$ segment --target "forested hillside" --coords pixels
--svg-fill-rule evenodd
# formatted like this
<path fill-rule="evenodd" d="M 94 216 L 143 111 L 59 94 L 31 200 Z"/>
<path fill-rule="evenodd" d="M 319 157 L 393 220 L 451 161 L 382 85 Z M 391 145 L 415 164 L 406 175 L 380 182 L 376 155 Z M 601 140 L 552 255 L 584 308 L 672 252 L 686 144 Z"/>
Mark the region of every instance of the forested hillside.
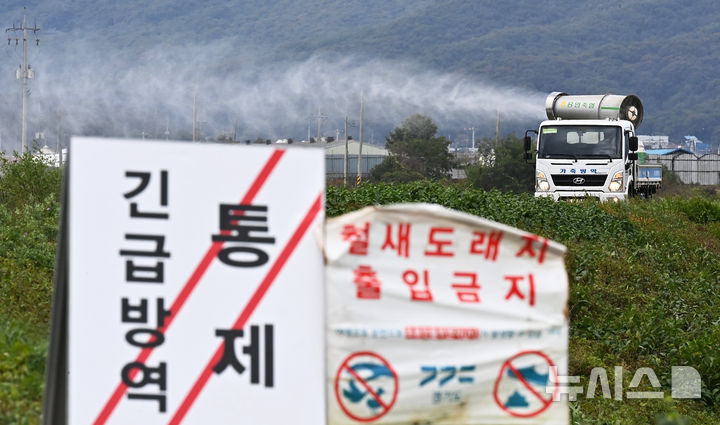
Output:
<path fill-rule="evenodd" d="M 105 78 L 119 84 L 126 73 L 152 73 L 157 59 L 157 71 L 188 68 L 197 69 L 192 78 L 181 76 L 180 81 L 201 81 L 211 75 L 224 80 L 238 80 L 240 71 L 286 68 L 319 54 L 323 59 L 312 67 L 332 69 L 345 59 L 355 66 L 381 60 L 381 68 L 400 60 L 417 65 L 407 73 L 425 69 L 441 73 L 454 73 L 483 82 L 538 93 L 561 91 L 576 94 L 614 93 L 639 95 L 647 109 L 640 134 L 669 134 L 674 141 L 691 134 L 707 142 L 720 143 L 720 120 L 716 112 L 720 95 L 720 9 L 710 0 L 681 3 L 665 0 L 621 1 L 537 2 L 522 0 L 512 2 L 426 1 L 382 1 L 346 2 L 335 0 L 311 1 L 199 1 L 193 0 L 144 2 L 133 0 L 121 2 L 78 0 L 69 1 L 41 0 L 27 3 L 30 22 L 42 27 L 40 47 L 29 48 L 38 70 L 38 82 L 31 99 L 39 104 L 62 103 L 68 92 L 55 93 L 48 86 L 72 85 L 78 96 L 93 94 L 91 79 Z M 17 83 L 13 77 L 22 51 L 12 42 L 5 49 L 5 60 L 0 67 L 0 91 L 8 100 L 0 109 L 3 121 L 17 122 Z M 0 13 L 0 22 L 7 27 L 21 23 L 24 2 L 13 0 Z M 93 120 L 94 127 L 102 127 L 112 114 L 108 111 Z M 340 93 L 344 85 L 330 79 L 327 93 Z M 145 111 L 158 107 L 151 98 L 141 105 Z M 350 65 L 329 72 L 327 79 L 347 71 Z M 114 132 L 126 136 L 133 132 L 131 124 Z M 295 107 L 318 111 L 318 106 L 311 102 Z M 527 118 L 516 127 L 527 128 L 536 124 Z M 302 132 L 303 122 L 297 118 L 293 128 Z M 363 70 L 363 75 L 378 73 L 377 68 Z M 175 52 L 170 60 L 157 52 Z M 36 115 L 51 115 L 47 107 Z M 155 101 L 169 96 L 154 93 Z M 281 128 L 274 121 L 266 127 Z M 216 113 L 209 121 L 221 120 Z M 79 67 L 82 77 L 72 73 Z M 338 100 L 322 99 L 327 104 Z"/>

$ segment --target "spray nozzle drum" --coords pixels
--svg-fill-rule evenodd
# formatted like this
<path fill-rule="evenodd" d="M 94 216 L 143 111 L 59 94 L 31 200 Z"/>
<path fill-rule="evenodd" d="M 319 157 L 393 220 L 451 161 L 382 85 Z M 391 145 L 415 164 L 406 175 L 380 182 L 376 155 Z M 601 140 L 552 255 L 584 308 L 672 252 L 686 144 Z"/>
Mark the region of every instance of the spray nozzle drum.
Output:
<path fill-rule="evenodd" d="M 560 92 L 552 92 L 546 99 L 546 114 L 549 119 L 609 119 L 630 121 L 637 130 L 643 118 L 643 106 L 641 101 L 636 95 L 629 95 L 625 96 L 608 94 L 604 95 L 570 95 Z"/>

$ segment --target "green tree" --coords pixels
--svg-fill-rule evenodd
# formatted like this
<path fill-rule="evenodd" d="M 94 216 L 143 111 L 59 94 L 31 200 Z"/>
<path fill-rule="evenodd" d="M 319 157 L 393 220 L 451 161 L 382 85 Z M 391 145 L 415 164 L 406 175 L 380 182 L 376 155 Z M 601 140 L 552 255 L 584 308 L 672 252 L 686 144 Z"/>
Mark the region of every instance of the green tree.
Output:
<path fill-rule="evenodd" d="M 419 172 L 402 167 L 395 156 L 388 156 L 384 161 L 373 168 L 370 172 L 370 180 L 376 182 L 382 182 L 405 183 L 418 180 L 423 180 L 425 177 Z"/>
<path fill-rule="evenodd" d="M 27 152 L 23 154 L 17 154 L 12 158 L 0 157 L 0 203 L 12 211 L 25 205 L 43 201 L 50 196 L 57 200 L 61 192 L 62 171 L 61 169 L 48 166 L 40 157 Z"/>
<path fill-rule="evenodd" d="M 390 154 L 383 163 L 377 166 L 371 173 L 371 179 L 377 181 L 405 182 L 413 180 L 446 178 L 454 164 L 453 158 L 448 149 L 450 141 L 444 137 L 436 137 L 438 128 L 431 118 L 420 114 L 415 114 L 406 119 L 401 126 L 394 129 L 386 139 L 386 147 Z"/>
<path fill-rule="evenodd" d="M 487 190 L 496 189 L 518 193 L 534 191 L 534 164 L 525 162 L 523 140 L 511 135 L 499 140 L 496 148 L 491 140 L 483 140 L 480 145 L 479 161 L 466 167 L 467 180 L 475 186 Z"/>

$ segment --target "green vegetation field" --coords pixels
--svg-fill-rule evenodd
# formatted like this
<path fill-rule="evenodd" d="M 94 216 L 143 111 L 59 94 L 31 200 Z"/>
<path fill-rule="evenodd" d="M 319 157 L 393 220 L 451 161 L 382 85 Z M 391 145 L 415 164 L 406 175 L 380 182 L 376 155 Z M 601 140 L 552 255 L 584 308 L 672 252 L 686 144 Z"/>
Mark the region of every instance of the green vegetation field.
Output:
<path fill-rule="evenodd" d="M 570 374 L 581 376 L 585 387 L 592 367 L 606 367 L 612 390 L 614 366 L 624 367 L 623 381 L 626 392 L 635 371 L 642 366 L 655 369 L 666 396 L 664 400 L 616 400 L 599 398 L 587 400 L 582 396 L 570 405 L 574 424 L 720 424 L 720 294 L 720 196 L 697 190 L 688 195 L 611 204 L 594 202 L 558 203 L 534 198 L 530 195 L 478 190 L 466 185 L 421 182 L 398 185 L 372 184 L 350 189 L 327 187 L 327 216 L 334 216 L 369 205 L 403 202 L 427 202 L 436 203 L 530 231 L 565 244 L 570 249 L 566 261 L 571 284 L 570 315 Z M 26 158 L 18 164 L 3 163 L 0 181 L 0 424 L 36 424 L 40 421 L 55 245 L 59 207 L 58 200 L 60 173 Z M 703 384 L 701 400 L 673 400 L 669 396 L 671 366 L 692 366 L 701 373 Z M 648 386 L 639 389 L 654 390 Z"/>

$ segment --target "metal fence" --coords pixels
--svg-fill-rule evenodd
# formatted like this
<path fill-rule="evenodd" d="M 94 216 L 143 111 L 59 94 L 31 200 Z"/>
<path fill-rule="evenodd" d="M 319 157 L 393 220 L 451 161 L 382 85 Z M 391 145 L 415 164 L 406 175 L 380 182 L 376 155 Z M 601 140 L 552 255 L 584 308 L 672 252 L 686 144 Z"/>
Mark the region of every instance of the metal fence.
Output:
<path fill-rule="evenodd" d="M 648 163 L 658 163 L 664 165 L 667 169 L 676 173 L 682 182 L 688 184 L 711 185 L 720 185 L 720 155 L 714 154 L 710 154 L 697 156 L 692 154 L 683 153 L 674 155 L 648 155 Z"/>

